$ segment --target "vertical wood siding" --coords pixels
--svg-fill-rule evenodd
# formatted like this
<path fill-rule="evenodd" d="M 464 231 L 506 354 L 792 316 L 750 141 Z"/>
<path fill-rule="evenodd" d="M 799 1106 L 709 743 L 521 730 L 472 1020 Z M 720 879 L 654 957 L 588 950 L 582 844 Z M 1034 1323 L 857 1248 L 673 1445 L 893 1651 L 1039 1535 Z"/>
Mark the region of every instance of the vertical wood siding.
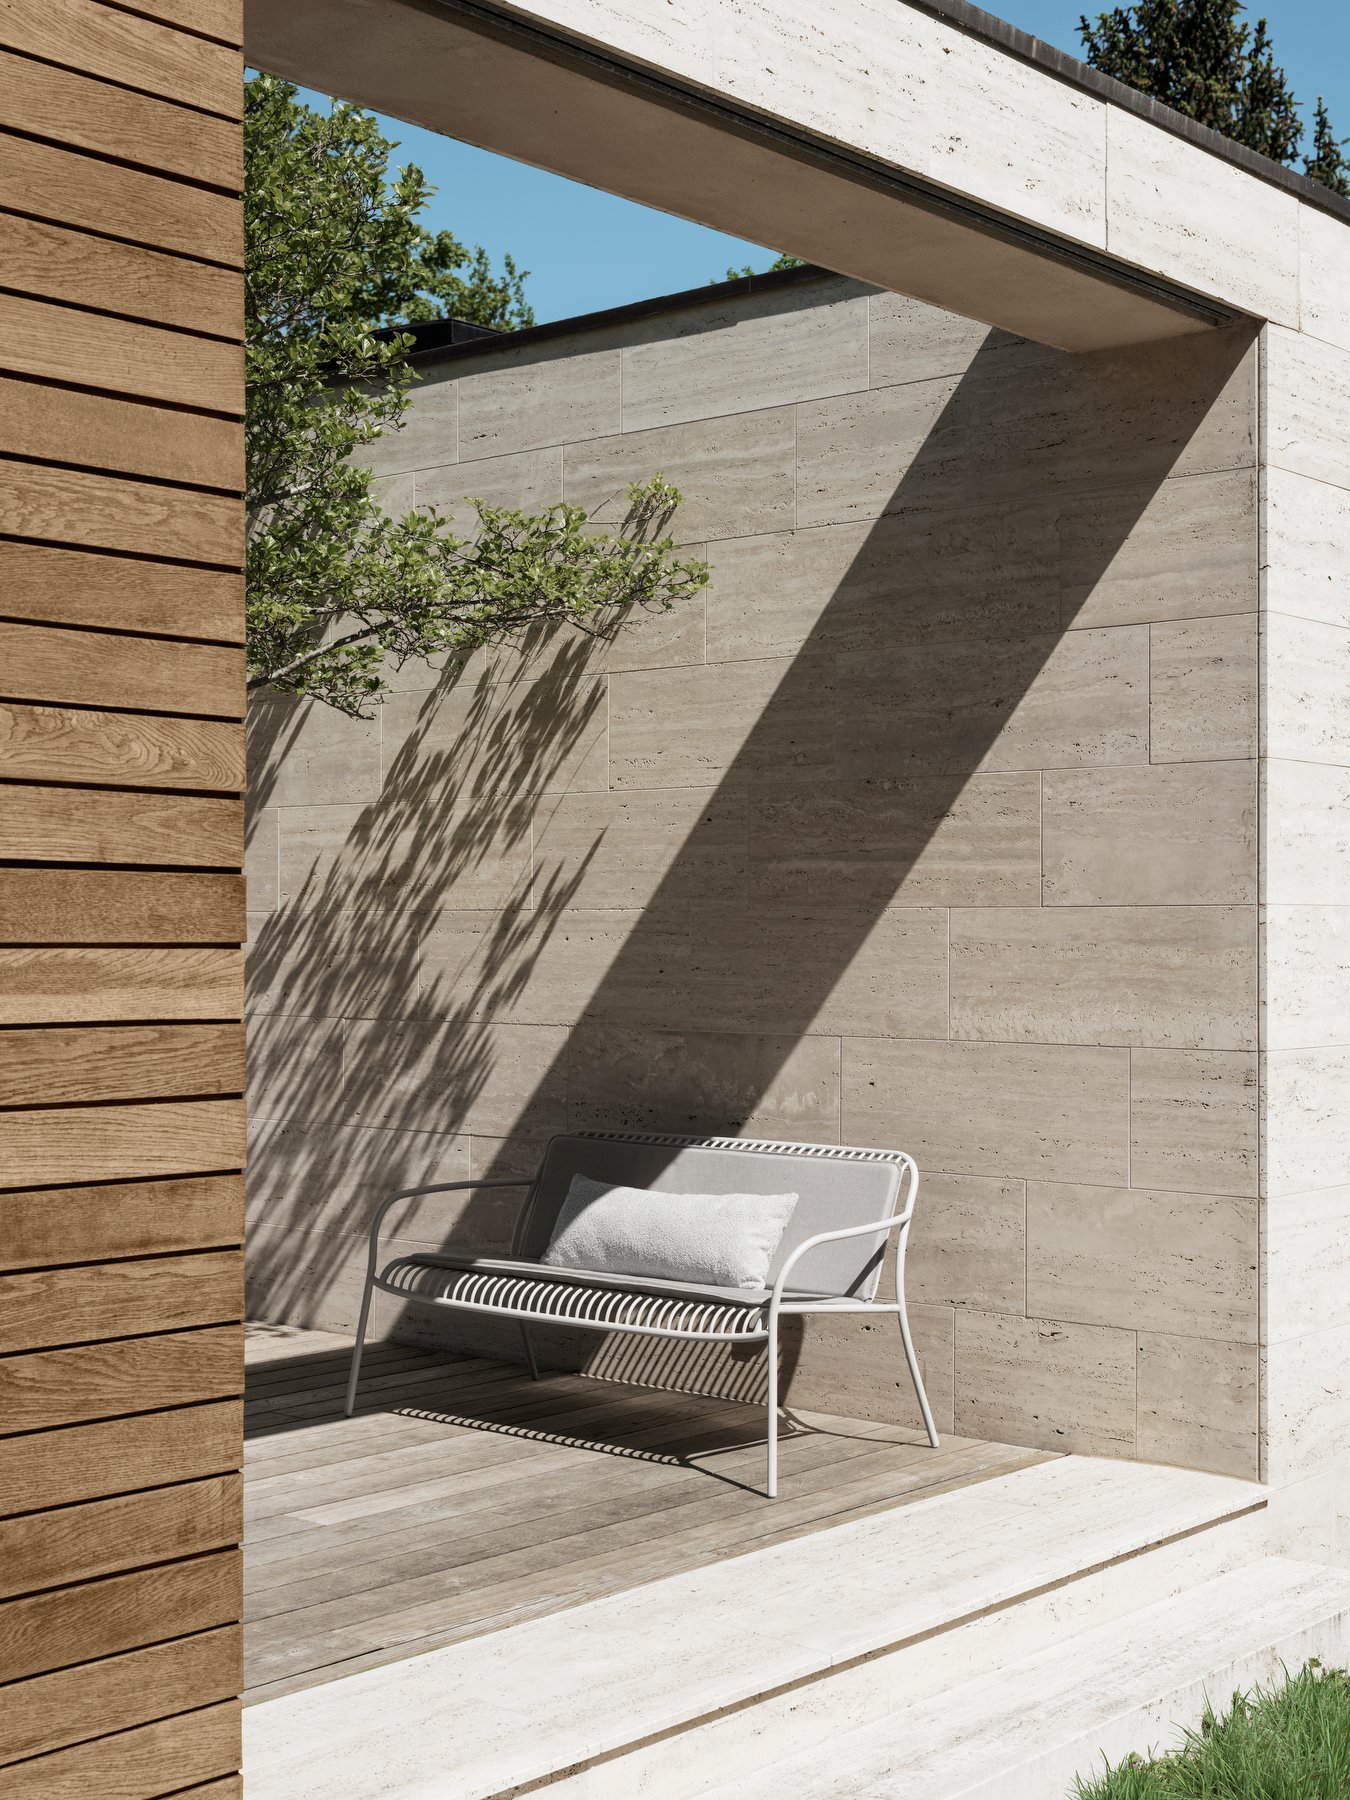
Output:
<path fill-rule="evenodd" d="M 241 0 L 7 0 L 0 8 L 0 1230 L 0 1793 L 36 1800 L 239 1794 L 243 1151 L 242 938 L 243 649 Z"/>

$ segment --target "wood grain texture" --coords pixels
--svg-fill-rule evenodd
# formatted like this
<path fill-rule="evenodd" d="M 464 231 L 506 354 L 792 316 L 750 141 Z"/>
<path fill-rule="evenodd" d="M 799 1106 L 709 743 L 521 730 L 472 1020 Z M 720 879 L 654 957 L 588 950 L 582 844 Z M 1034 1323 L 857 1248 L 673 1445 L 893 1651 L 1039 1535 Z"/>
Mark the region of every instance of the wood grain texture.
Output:
<path fill-rule="evenodd" d="M 172 26 L 236 47 L 243 43 L 242 10 L 238 0 L 135 0 L 129 9 Z"/>
<path fill-rule="evenodd" d="M 122 478 L 0 459 L 0 533 L 89 548 L 100 548 L 234 568 L 242 566 L 243 542 L 242 502 L 224 496 L 138 482 Z"/>
<path fill-rule="evenodd" d="M 0 12 L 0 45 L 112 82 L 236 120 L 242 112 L 242 59 L 237 48 L 213 43 L 95 0 L 7 0 Z"/>
<path fill-rule="evenodd" d="M 0 1108 L 82 1104 L 127 1100 L 242 1094 L 245 1083 L 245 1052 L 242 1025 L 221 1023 L 197 1025 L 180 1024 L 110 1027 L 77 1026 L 0 1032 Z M 184 1197 L 163 1193 L 158 1197 L 162 1205 Z M 0 1239 L 0 1264 L 11 1248 Z M 0 1218 L 9 1217 L 5 1201 L 0 1198 Z M 80 1215 L 89 1223 L 87 1209 Z"/>
<path fill-rule="evenodd" d="M 239 874 L 84 870 L 0 866 L 0 944 L 142 945 L 239 944 L 245 936 L 243 876 Z"/>
<path fill-rule="evenodd" d="M 197 1401 L 232 1398 L 242 1390 L 242 1332 L 236 1325 L 72 1348 L 36 1352 L 0 1359 L 0 1432 L 39 1432 L 146 1409 L 187 1406 Z M 18 1447 L 24 1457 L 36 1448 L 32 1442 Z M 12 1452 L 5 1446 L 5 1462 Z"/>
<path fill-rule="evenodd" d="M 242 1529 L 242 1477 L 238 1473 L 101 1500 L 0 1522 L 0 1600 L 97 1578 L 133 1567 L 142 1567 L 238 1546 Z"/>
<path fill-rule="evenodd" d="M 189 1481 L 231 1470 L 239 1465 L 242 1406 L 236 1398 L 201 1404 L 187 1404 L 168 1410 L 42 1431 L 33 1436 L 0 1440 L 0 1516 L 62 1506 L 166 1483 Z M 236 1338 L 230 1352 L 231 1366 L 240 1353 Z"/>
<path fill-rule="evenodd" d="M 156 640 L 24 623 L 0 622 L 0 681 L 8 698 L 80 706 L 139 709 L 241 718 L 245 702 L 244 652 L 241 647 Z M 170 494 L 172 490 L 154 489 L 157 494 Z"/>
<path fill-rule="evenodd" d="M 224 948 L 186 949 L 78 949 L 40 948 L 0 949 L 0 1025 L 239 1019 L 243 1004 L 243 959 L 241 950 Z"/>
<path fill-rule="evenodd" d="M 35 1677 L 9 1686 L 0 1716 L 0 1765 L 20 1758 L 44 1755 L 78 1741 L 132 1728 L 148 1721 L 230 1698 L 238 1692 L 242 1675 L 242 1634 L 238 1626 L 218 1628 L 187 1638 L 126 1653 L 86 1666 Z"/>
<path fill-rule="evenodd" d="M 0 1275 L 0 1354 L 234 1322 L 243 1316 L 243 1262 L 238 1250 L 220 1250 L 184 1256 L 122 1261 Z M 0 1143 L 6 1119 L 13 1115 L 0 1115 Z"/>
<path fill-rule="evenodd" d="M 245 783 L 245 739 L 242 725 L 208 720 L 136 716 L 111 712 L 0 703 L 0 779 L 87 783 L 155 789 L 239 792 Z"/>
<path fill-rule="evenodd" d="M 241 1245 L 244 1231 L 244 1180 L 240 1173 L 0 1193 L 0 1269 L 59 1266 L 74 1257 L 83 1262 Z M 236 1043 L 242 1038 L 240 1027 L 191 1027 L 155 1026 L 147 1030 L 166 1039 L 179 1032 L 229 1032 Z M 122 1079 L 119 1072 L 108 1083 Z"/>
<path fill-rule="evenodd" d="M 17 1186 L 33 1186 L 232 1170 L 244 1167 L 244 1112 L 242 1098 L 65 1108 L 57 1115 L 46 1109 L 0 1111 L 0 1167 Z M 95 1285 L 123 1265 L 115 1264 L 89 1278 Z M 147 1274 L 146 1284 L 159 1286 L 167 1306 L 171 1283 L 153 1284 Z M 98 1335 L 91 1330 L 65 1336 L 62 1342 Z M 217 1319 L 236 1315 L 216 1308 L 207 1315 Z M 136 1329 L 153 1330 L 153 1316 Z M 0 1276 L 0 1281 L 29 1279 Z M 179 1323 L 207 1322 L 184 1318 Z"/>
<path fill-rule="evenodd" d="M 24 381 L 0 378 L 0 453 L 34 459 L 75 464 L 94 469 L 170 480 L 239 492 L 243 484 L 242 448 L 237 431 L 230 421 Z"/>
<path fill-rule="evenodd" d="M 240 800 L 144 793 L 110 794 L 104 791 L 0 784 L 0 841 L 7 859 L 58 862 L 139 864 L 166 867 L 239 868 L 243 850 L 243 804 Z"/>
<path fill-rule="evenodd" d="M 243 185 L 241 134 L 231 122 L 194 113 L 187 130 L 184 111 L 171 103 L 9 52 L 0 51 L 0 126 L 40 137 L 56 137 L 65 145 L 217 187 L 238 195 Z"/>
<path fill-rule="evenodd" d="M 5 1800 L 102 1800 L 145 1800 L 172 1792 L 180 1800 L 223 1800 L 242 1795 L 242 1783 L 234 1773 L 221 1780 L 209 1779 L 219 1771 L 237 1770 L 242 1753 L 239 1704 L 232 1702 L 209 1706 L 11 1766 L 4 1773 Z"/>
<path fill-rule="evenodd" d="M 117 556 L 0 540 L 0 615 L 39 623 L 73 625 L 241 644 L 244 637 L 244 592 L 242 575 L 154 563 Z"/>
<path fill-rule="evenodd" d="M 239 417 L 243 410 L 243 353 L 240 345 L 19 296 L 0 294 L 0 367 L 14 373 Z"/>
<path fill-rule="evenodd" d="M 7 214 L 0 217 L 0 285 L 29 295 L 238 341 L 243 331 L 242 280 L 236 271 L 38 220 Z M 0 90 L 12 73 L 0 55 Z"/>
<path fill-rule="evenodd" d="M 0 210 L 26 215 L 239 270 L 242 266 L 242 205 L 233 197 L 102 162 L 96 157 L 0 132 Z M 184 115 L 190 133 L 192 115 Z"/>
<path fill-rule="evenodd" d="M 124 1651 L 152 1642 L 235 1622 L 241 1574 L 238 1551 L 223 1551 L 189 1561 L 111 1577 L 39 1595 L 0 1603 L 0 1665 L 13 1680 Z"/>

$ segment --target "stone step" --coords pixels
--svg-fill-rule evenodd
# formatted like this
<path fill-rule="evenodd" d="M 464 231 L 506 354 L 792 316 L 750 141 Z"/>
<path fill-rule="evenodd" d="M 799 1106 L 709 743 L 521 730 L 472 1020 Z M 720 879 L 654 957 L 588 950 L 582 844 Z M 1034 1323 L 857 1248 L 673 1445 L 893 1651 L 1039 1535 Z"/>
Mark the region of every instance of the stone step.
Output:
<path fill-rule="evenodd" d="M 1265 1504 L 1264 1491 L 1249 1483 L 1195 1472 L 1071 1456 L 1000 1477 L 251 1707 L 244 1717 L 248 1800 L 489 1800 L 532 1784 L 564 1796 L 694 1795 L 730 1778 L 747 1756 L 752 1770 L 764 1764 L 763 1732 L 775 1753 L 804 1739 L 784 1736 L 783 1713 L 809 1715 L 832 1736 L 890 1711 L 897 1664 L 935 1680 L 966 1678 L 979 1661 L 1022 1654 L 1059 1618 L 1082 1624 L 1213 1574 L 1227 1532 L 1241 1554 Z"/>
<path fill-rule="evenodd" d="M 780 1800 L 784 1794 L 810 1795 L 812 1800 L 1056 1800 L 1070 1793 L 1075 1776 L 1101 1771 L 1104 1761 L 1176 1746 L 1183 1726 L 1198 1726 L 1207 1700 L 1222 1710 L 1236 1691 L 1275 1681 L 1313 1657 L 1342 1666 L 1350 1655 L 1350 1576 L 1324 1566 L 1270 1558 L 1063 1641 L 909 1709 L 899 1705 L 890 1716 L 762 1766 L 728 1784 L 694 1790 L 714 1800 Z"/>

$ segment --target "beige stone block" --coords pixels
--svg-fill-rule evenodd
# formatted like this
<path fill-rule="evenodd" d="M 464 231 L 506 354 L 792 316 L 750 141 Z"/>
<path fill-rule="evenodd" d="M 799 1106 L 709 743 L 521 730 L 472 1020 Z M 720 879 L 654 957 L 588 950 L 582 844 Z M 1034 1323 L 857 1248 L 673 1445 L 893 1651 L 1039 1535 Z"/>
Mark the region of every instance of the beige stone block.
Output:
<path fill-rule="evenodd" d="M 1305 333 L 1350 351 L 1350 237 L 1344 220 L 1306 202 L 1299 207 L 1300 243 L 1300 329 Z"/>
<path fill-rule="evenodd" d="M 844 1142 L 903 1148 L 926 1170 L 1121 1185 L 1128 1179 L 1129 1054 L 1126 1050 L 994 1043 L 908 1042 L 846 1037 L 843 1050 L 841 1136 Z"/>
<path fill-rule="evenodd" d="M 1247 172 L 1119 107 L 1110 107 L 1107 120 L 1107 249 L 1117 257 L 1260 316 L 1297 327 L 1299 300 L 1299 203 L 1293 195 L 1254 179 Z"/>
<path fill-rule="evenodd" d="M 918 505 L 955 504 L 965 496 L 964 454 L 969 423 L 953 378 L 939 378 L 801 405 L 797 409 L 797 523 L 800 527 L 871 519 Z"/>
<path fill-rule="evenodd" d="M 371 480 L 370 491 L 377 507 L 391 518 L 400 519 L 413 510 L 417 503 L 415 489 L 415 477 L 410 471 L 394 474 L 378 474 Z"/>
<path fill-rule="evenodd" d="M 1199 762 L 1253 758 L 1257 752 L 1257 632 L 1255 614 L 1238 615 L 1154 624 L 1150 629 L 1150 713 L 1151 759 L 1154 763 Z"/>
<path fill-rule="evenodd" d="M 1265 1190 L 1271 1195 L 1350 1185 L 1350 1111 L 1345 1100 L 1350 1091 L 1350 1047 L 1270 1051 L 1264 1058 L 1265 1092 L 1264 1172 Z"/>
<path fill-rule="evenodd" d="M 495 457 L 480 457 L 462 467 L 459 463 L 420 470 L 415 477 L 417 507 L 424 509 L 433 508 L 448 520 L 452 530 L 469 538 L 477 534 L 477 513 L 470 502 L 476 498 L 496 507 L 537 512 L 562 500 L 562 449 L 555 447 L 524 451 Z"/>
<path fill-rule="evenodd" d="M 359 450 L 353 458 L 383 476 L 453 464 L 458 458 L 457 417 L 458 369 L 451 367 L 418 369 L 418 378 L 413 384 L 400 428 L 385 432 L 376 442 Z"/>
<path fill-rule="evenodd" d="M 883 780 L 917 772 L 1039 768 L 1092 763 L 1141 763 L 1147 761 L 1148 661 L 1146 626 L 1007 640 L 980 639 L 912 647 L 902 644 L 842 654 L 836 659 L 839 707 L 840 772 L 859 779 Z"/>
<path fill-rule="evenodd" d="M 248 1024 L 248 1112 L 251 1119 L 337 1120 L 341 1112 L 343 1069 L 342 1020 L 279 1013 L 253 1015 Z"/>
<path fill-rule="evenodd" d="M 821 994 L 810 1028 L 819 1032 L 898 1038 L 941 1037 L 946 1026 L 948 973 L 947 917 L 944 908 L 904 906 L 883 913 L 873 921 L 842 916 L 833 922 L 776 920 L 766 933 L 770 954 L 757 953 L 763 989 L 779 994 L 779 1008 L 792 1004 L 791 979 L 803 1008 Z M 814 963 L 811 977 L 803 983 L 799 970 L 808 959 Z M 758 936 L 766 927 L 752 917 L 752 927 Z"/>
<path fill-rule="evenodd" d="M 488 674 L 431 691 L 390 694 L 381 711 L 384 798 L 386 803 L 412 810 L 423 820 L 454 808 L 466 808 L 477 822 L 477 830 L 516 826 L 531 811 L 531 794 L 603 790 L 607 784 L 607 715 L 605 678 L 583 670 L 575 675 L 495 683 Z"/>
<path fill-rule="evenodd" d="M 281 808 L 280 888 L 282 900 L 309 909 L 358 911 L 371 907 L 402 911 L 448 908 L 478 909 L 529 906 L 531 899 L 531 843 L 528 817 L 496 817 L 494 809 L 460 805 L 434 808 L 434 827 L 412 808 L 391 803 L 379 808 L 334 806 Z"/>
<path fill-rule="evenodd" d="M 571 794 L 542 802 L 534 821 L 535 893 L 539 908 L 635 909 L 657 900 L 662 908 L 678 906 L 715 914 L 745 906 L 748 892 L 749 795 L 715 789 L 674 788 L 628 793 Z"/>
<path fill-rule="evenodd" d="M 829 916 L 850 908 L 876 909 L 893 905 L 1033 905 L 1039 903 L 1041 875 L 1040 780 L 1034 772 L 974 775 L 967 778 L 920 776 L 889 782 L 810 782 L 768 790 L 749 815 L 749 896 L 756 913 L 813 912 Z"/>
<path fill-rule="evenodd" d="M 1350 1044 L 1350 906 L 1278 906 L 1266 907 L 1263 916 L 1263 998 L 1264 1046 L 1270 1050 L 1295 1049 Z"/>
<path fill-rule="evenodd" d="M 250 807 L 246 814 L 244 869 L 249 912 L 262 913 L 274 910 L 279 902 L 279 851 L 278 810 L 274 807 Z"/>
<path fill-rule="evenodd" d="M 1344 767 L 1350 763 L 1350 628 L 1269 612 L 1264 623 L 1265 672 L 1264 736 L 1267 755 L 1296 761 L 1329 763 Z"/>
<path fill-rule="evenodd" d="M 1265 1293 L 1262 1340 L 1273 1345 L 1320 1331 L 1350 1327 L 1350 1186 L 1338 1186 L 1300 1194 L 1275 1194 L 1265 1200 Z"/>
<path fill-rule="evenodd" d="M 1267 459 L 1271 466 L 1350 489 L 1350 351 L 1326 344 L 1315 338 L 1270 326 L 1264 335 Z"/>
<path fill-rule="evenodd" d="M 910 1299 L 934 1305 L 970 1306 L 987 1312 L 1026 1313 L 1026 1184 L 1020 1181 L 923 1171 L 906 1257 L 906 1291 Z M 884 1277 L 881 1292 L 886 1294 L 889 1277 Z"/>
<path fill-rule="evenodd" d="M 544 1136 L 566 1128 L 565 1030 L 462 1019 L 453 1021 L 361 1021 L 350 1024 L 346 1037 L 344 1102 L 350 1122 L 387 1130 Z"/>
<path fill-rule="evenodd" d="M 419 1010 L 423 1015 L 446 1020 L 494 1020 L 521 1025 L 569 1025 L 599 1005 L 602 1016 L 630 1016 L 649 993 L 653 973 L 642 947 L 642 915 L 625 910 L 556 910 L 546 905 L 528 914 L 449 912 L 429 917 L 421 936 Z M 628 970 L 609 978 L 629 942 Z"/>
<path fill-rule="evenodd" d="M 1259 600 L 1255 474 L 1249 467 L 1210 473 L 1189 474 L 1126 489 L 1072 496 L 1065 501 L 1060 512 L 1060 589 L 1064 625 L 1103 626 L 1255 611 Z"/>
<path fill-rule="evenodd" d="M 726 777 L 753 784 L 777 782 L 794 775 L 831 773 L 837 717 L 832 664 L 818 656 L 671 670 L 616 674 L 610 681 L 609 713 L 610 783 L 615 789 L 706 787 Z"/>
<path fill-rule="evenodd" d="M 1204 1196 L 1147 1189 L 1032 1183 L 1027 1194 L 1027 1312 L 1035 1316 L 1193 1337 L 1224 1337 L 1255 1343 L 1258 1317 L 1258 1203 L 1255 1197 Z"/>
<path fill-rule="evenodd" d="M 552 0 L 548 14 L 561 28 L 597 42 L 622 45 L 625 50 L 655 66 L 704 81 L 711 79 L 713 64 L 713 27 L 716 14 L 714 0 Z"/>
<path fill-rule="evenodd" d="M 898 385 L 944 376 L 964 375 L 979 351 L 997 338 L 997 334 L 980 322 L 901 294 L 874 290 L 869 299 L 870 333 L 869 386 L 876 387 Z"/>
<path fill-rule="evenodd" d="M 588 1023 L 575 1029 L 568 1044 L 568 1111 L 570 1128 L 756 1136 L 798 1142 L 838 1142 L 839 1044 L 837 1038 L 657 1031 Z"/>
<path fill-rule="evenodd" d="M 703 591 L 666 607 L 632 607 L 612 631 L 607 631 L 596 647 L 602 664 L 609 672 L 669 667 L 703 662 L 705 658 L 707 595 Z M 702 559 L 704 546 L 685 546 L 685 554 Z"/>
<path fill-rule="evenodd" d="M 417 936 L 415 930 L 391 930 L 387 912 L 345 913 L 334 907 L 296 903 L 257 917 L 246 958 L 247 1009 L 252 1013 L 296 1013 L 314 1016 L 414 1017 L 419 1008 Z"/>
<path fill-rule="evenodd" d="M 1135 768 L 1047 769 L 1043 777 L 1044 899 L 1048 906 L 1133 904 L 1154 905 L 1254 903 L 1257 893 L 1257 770 L 1254 762 L 1152 764 Z"/>
<path fill-rule="evenodd" d="M 459 460 L 465 465 L 478 459 L 507 456 L 617 433 L 622 429 L 620 351 L 605 335 L 596 340 L 586 335 L 494 353 L 460 365 L 458 426 Z M 459 479 L 472 483 L 475 472 L 465 467 Z"/>
<path fill-rule="evenodd" d="M 1270 757 L 1264 764 L 1265 785 L 1263 870 L 1265 897 L 1270 904 L 1338 905 L 1350 894 L 1350 770 L 1314 763 L 1291 761 Z"/>
<path fill-rule="evenodd" d="M 623 430 L 633 431 L 779 406 L 865 388 L 868 382 L 868 290 L 854 282 L 825 277 L 820 283 L 766 291 L 749 299 L 741 295 L 719 298 L 640 325 L 622 352 Z"/>
<path fill-rule="evenodd" d="M 1328 1468 L 1344 1468 L 1350 1436 L 1350 1327 L 1340 1326 L 1268 1346 L 1262 1357 L 1266 1414 L 1265 1480 L 1277 1486 Z"/>
<path fill-rule="evenodd" d="M 868 1419 L 922 1431 L 922 1423 L 904 1359 L 898 1324 L 894 1316 L 816 1317 L 784 1322 L 780 1390 L 785 1404 L 807 1411 L 823 1411 L 847 1418 Z M 954 1325 L 952 1308 L 911 1302 L 907 1312 L 926 1393 L 940 1434 L 954 1433 L 953 1376 Z"/>
<path fill-rule="evenodd" d="M 381 709 L 368 719 L 352 719 L 319 702 L 270 699 L 252 705 L 248 723 L 248 751 L 251 803 L 254 807 L 372 802 L 380 797 Z"/>
<path fill-rule="evenodd" d="M 703 663 L 706 626 L 706 595 L 701 590 L 666 607 L 658 604 L 592 614 L 581 628 L 564 621 L 499 637 L 475 653 L 475 661 L 495 685 L 544 680 L 575 687 L 585 674 L 597 675 L 618 670 L 658 668 Z M 684 545 L 681 557 L 701 562 L 703 546 Z M 425 688 L 437 685 L 433 680 L 407 684 Z"/>
<path fill-rule="evenodd" d="M 1257 1057 L 1246 1053 L 1150 1049 L 1131 1050 L 1131 1179 L 1143 1187 L 1250 1196 L 1257 1191 L 1259 1114 Z"/>
<path fill-rule="evenodd" d="M 867 525 L 846 523 L 726 541 L 712 547 L 707 652 L 709 662 L 792 655 L 803 646 L 857 650 L 1059 631 L 1056 595 L 1057 518 L 1055 508 L 1043 503 L 910 511 L 885 516 Z"/>
<path fill-rule="evenodd" d="M 1150 906 L 1117 908 L 1099 905 L 1079 908 L 1009 907 L 951 912 L 951 1032 L 953 1037 L 1041 1043 L 1114 1044 L 1205 1049 L 1256 1049 L 1257 1030 L 1257 953 L 1255 908 Z"/>
<path fill-rule="evenodd" d="M 1135 1454 L 1134 1333 L 1110 1328 L 959 1309 L 955 1321 L 955 1428 L 958 1434 L 1082 1454 L 1128 1456 Z"/>
<path fill-rule="evenodd" d="M 1259 1471 L 1259 1353 L 1255 1344 L 1147 1333 L 1138 1338 L 1138 1455 L 1141 1460 L 1193 1468 L 1255 1480 Z"/>
<path fill-rule="evenodd" d="M 680 543 L 690 544 L 749 533 L 782 529 L 793 524 L 795 423 L 794 408 L 783 407 L 708 421 L 700 420 L 568 446 L 563 455 L 563 499 L 584 507 L 602 529 L 614 531 L 624 519 L 627 485 L 659 473 L 679 488 L 685 499 L 670 529 Z"/>
<path fill-rule="evenodd" d="M 1266 473 L 1266 605 L 1271 611 L 1301 616 L 1344 628 L 1350 627 L 1350 490 L 1270 466 Z"/>
<path fill-rule="evenodd" d="M 471 1176 L 476 1180 L 489 1178 L 530 1182 L 538 1169 L 548 1142 L 546 1138 L 513 1137 L 504 1139 L 474 1134 L 470 1140 Z M 527 1189 L 521 1188 L 516 1194 L 513 1206 L 523 1205 Z"/>

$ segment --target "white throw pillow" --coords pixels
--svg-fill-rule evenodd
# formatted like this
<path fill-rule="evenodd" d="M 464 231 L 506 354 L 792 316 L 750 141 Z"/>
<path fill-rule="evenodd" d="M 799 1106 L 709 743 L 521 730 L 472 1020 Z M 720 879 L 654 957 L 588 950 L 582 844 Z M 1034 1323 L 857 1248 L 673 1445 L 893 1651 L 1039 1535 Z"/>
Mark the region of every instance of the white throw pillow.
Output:
<path fill-rule="evenodd" d="M 683 1194 L 612 1185 L 577 1174 L 572 1180 L 541 1262 L 553 1266 L 727 1288 L 764 1288 L 767 1284 L 770 1264 L 799 1195 L 795 1194 Z"/>

